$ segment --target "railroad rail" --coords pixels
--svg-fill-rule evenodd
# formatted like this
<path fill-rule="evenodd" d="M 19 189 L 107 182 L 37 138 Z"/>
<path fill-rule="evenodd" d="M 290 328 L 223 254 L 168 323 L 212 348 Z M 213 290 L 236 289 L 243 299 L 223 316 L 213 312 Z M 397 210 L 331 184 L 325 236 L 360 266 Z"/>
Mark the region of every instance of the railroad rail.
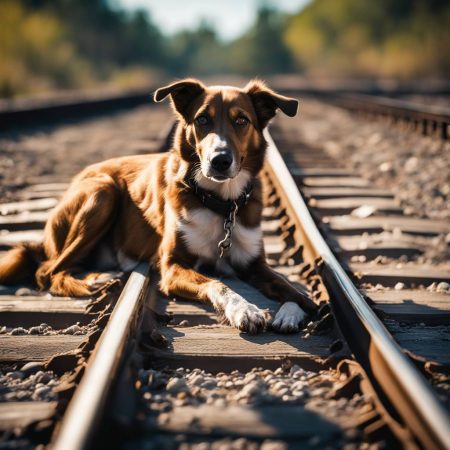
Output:
<path fill-rule="evenodd" d="M 425 135 L 438 136 L 445 141 L 449 138 L 450 124 L 450 109 L 442 107 L 425 105 L 419 105 L 415 103 L 398 99 L 361 94 L 347 94 L 334 96 L 330 101 L 336 105 L 357 113 L 363 114 L 369 117 L 376 117 L 383 118 L 394 124 L 403 126 L 404 129 L 417 131 Z"/>
<path fill-rule="evenodd" d="M 449 306 L 436 311 L 416 311 L 390 314 L 388 301 L 366 286 L 375 280 L 393 284 L 399 280 L 421 284 L 450 279 L 448 272 L 428 274 L 424 268 L 392 275 L 348 262 L 352 256 L 386 254 L 393 258 L 418 249 L 403 245 L 372 245 L 362 233 L 404 224 L 404 230 L 423 235 L 448 233 L 448 224 L 432 221 L 419 223 L 404 217 L 388 193 L 375 190 L 322 155 L 296 154 L 288 149 L 299 146 L 284 123 L 277 123 L 272 135 L 282 151 L 267 132 L 268 163 L 262 175 L 267 188 L 263 228 L 268 257 L 272 265 L 292 280 L 307 283 L 314 299 L 322 305 L 320 314 L 301 334 L 284 337 L 270 333 L 249 337 L 227 327 L 214 325 L 216 318 L 214 312 L 191 303 L 167 301 L 156 292 L 157 276 L 144 264 L 131 274 L 117 301 L 112 301 L 109 292 L 93 302 L 90 312 L 100 311 L 110 302 L 116 306 L 100 316 L 82 358 L 76 346 L 65 354 L 56 356 L 39 368 L 73 372 L 68 383 L 59 385 L 70 403 L 60 423 L 54 426 L 65 402 L 54 403 L 21 422 L 26 429 L 31 423 L 33 440 L 47 442 L 52 431 L 52 446 L 56 449 L 117 447 L 127 442 L 143 442 L 151 436 L 162 440 L 177 435 L 170 443 L 175 448 L 181 437 L 189 442 L 243 436 L 260 443 L 265 439 L 280 439 L 292 444 L 308 442 L 320 446 L 340 437 L 346 426 L 360 428 L 365 439 L 399 444 L 411 448 L 450 448 L 450 425 L 448 412 L 432 387 L 430 373 L 445 373 L 448 361 L 431 358 L 419 348 L 410 348 L 390 329 L 374 313 L 374 306 L 383 309 L 385 318 L 448 324 Z M 253 383 L 256 377 L 260 387 L 269 376 L 278 383 L 287 383 L 302 376 L 325 389 L 316 371 L 334 366 L 340 361 L 331 391 L 335 400 L 362 394 L 367 400 L 355 414 L 364 418 L 357 425 L 354 416 L 347 426 L 336 419 L 337 428 L 304 411 L 304 395 L 297 397 L 289 392 L 271 397 L 275 405 L 258 404 L 256 394 L 249 391 L 247 398 L 238 393 L 238 402 L 225 401 L 215 389 L 227 372 L 237 369 L 237 383 Z M 48 210 L 56 202 L 41 195 L 34 199 L 2 206 L 4 219 L 0 226 L 10 231 L 0 243 L 6 248 L 10 243 L 41 237 L 34 229 L 43 225 Z M 20 297 L 13 300 L 8 323 L 23 327 L 34 325 L 42 319 L 37 314 L 42 297 L 35 308 L 19 306 Z M 272 310 L 276 306 L 237 280 L 231 279 L 226 282 L 251 301 Z M 365 205 L 376 206 L 382 215 L 345 221 L 343 217 L 352 210 Z M 195 386 L 201 396 L 210 389 L 219 396 L 210 404 L 192 404 L 187 401 L 195 399 Z M 161 404 L 158 394 L 165 399 L 175 397 L 173 405 L 164 409 L 152 408 Z M 166 312 L 172 313 L 175 324 L 167 327 L 161 321 Z M 197 386 L 189 376 L 195 372 L 206 380 Z M 77 312 L 76 318 L 85 317 L 86 299 Z M 63 185 L 47 186 L 41 192 L 58 191 Z M 412 290 L 407 294 L 419 303 L 421 294 Z M 68 312 L 63 308 L 60 319 L 65 326 Z M 221 389 L 235 389 L 229 379 Z M 366 242 L 359 249 L 351 239 Z M 19 218 L 20 210 L 35 209 Z M 215 400 L 224 400 L 225 404 L 216 407 Z M 166 311 L 160 311 L 156 305 L 166 306 Z M 324 238 L 332 242 L 333 253 Z M 200 369 L 217 375 L 205 375 Z M 242 424 L 232 418 L 237 415 Z"/>

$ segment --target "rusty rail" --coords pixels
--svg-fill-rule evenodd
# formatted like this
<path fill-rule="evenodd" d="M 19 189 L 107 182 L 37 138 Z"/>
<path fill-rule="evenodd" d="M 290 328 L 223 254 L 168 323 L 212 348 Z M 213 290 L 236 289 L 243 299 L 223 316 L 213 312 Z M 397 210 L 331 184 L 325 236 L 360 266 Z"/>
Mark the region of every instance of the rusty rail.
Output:
<path fill-rule="evenodd" d="M 96 428 L 104 414 L 108 397 L 118 376 L 123 363 L 130 352 L 125 351 L 134 341 L 138 332 L 141 316 L 141 311 L 149 282 L 148 274 L 149 270 L 148 264 L 142 262 L 131 274 L 115 306 L 110 319 L 98 342 L 94 351 L 90 357 L 86 371 L 65 413 L 60 427 L 52 446 L 53 450 L 78 450 L 89 448 Z"/>
<path fill-rule="evenodd" d="M 264 136 L 268 142 L 268 169 L 272 175 L 271 179 L 284 195 L 301 233 L 308 258 L 314 261 L 330 295 L 332 308 L 340 330 L 354 355 L 365 371 L 385 409 L 396 422 L 404 423 L 422 446 L 428 449 L 443 449 L 450 448 L 450 416 L 438 399 L 431 387 L 406 356 L 385 327 L 369 306 L 337 260 L 322 236 L 307 207 L 282 157 L 268 131 Z"/>

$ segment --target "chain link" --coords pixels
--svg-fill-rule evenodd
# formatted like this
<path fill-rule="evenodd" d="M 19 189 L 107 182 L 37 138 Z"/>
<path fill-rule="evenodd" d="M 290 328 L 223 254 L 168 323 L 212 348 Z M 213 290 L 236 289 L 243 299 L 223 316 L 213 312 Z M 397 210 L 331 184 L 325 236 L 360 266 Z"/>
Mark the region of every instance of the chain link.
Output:
<path fill-rule="evenodd" d="M 228 216 L 224 221 L 224 227 L 225 235 L 223 239 L 218 244 L 219 253 L 219 257 L 222 258 L 227 251 L 231 248 L 232 244 L 232 235 L 235 224 L 237 211 L 238 211 L 238 206 L 236 202 L 234 202 L 234 205 L 230 212 Z"/>

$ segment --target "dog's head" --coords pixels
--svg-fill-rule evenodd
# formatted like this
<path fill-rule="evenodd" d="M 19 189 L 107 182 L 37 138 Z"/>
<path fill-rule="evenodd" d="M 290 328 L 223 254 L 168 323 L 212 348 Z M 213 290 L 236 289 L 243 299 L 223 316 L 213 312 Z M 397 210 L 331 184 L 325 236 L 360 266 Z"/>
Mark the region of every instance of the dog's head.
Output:
<path fill-rule="evenodd" d="M 244 89 L 224 86 L 215 86 L 207 87 L 196 79 L 185 79 L 156 90 L 154 97 L 155 101 L 160 101 L 170 95 L 172 105 L 183 126 L 185 139 L 190 148 L 189 157 L 199 160 L 202 175 L 212 181 L 221 183 L 237 176 L 244 169 L 254 176 L 261 168 L 264 160 L 265 142 L 263 136 L 263 130 L 279 109 L 290 117 L 297 113 L 298 101 L 275 93 L 259 80 L 251 80 Z"/>

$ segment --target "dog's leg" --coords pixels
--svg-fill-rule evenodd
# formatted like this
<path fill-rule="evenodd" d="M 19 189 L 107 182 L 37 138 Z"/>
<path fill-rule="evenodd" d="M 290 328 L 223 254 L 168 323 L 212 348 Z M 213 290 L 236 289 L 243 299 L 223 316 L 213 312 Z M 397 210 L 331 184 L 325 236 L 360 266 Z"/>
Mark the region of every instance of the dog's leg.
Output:
<path fill-rule="evenodd" d="M 51 292 L 61 295 L 89 295 L 90 291 L 86 281 L 74 279 L 69 272 L 79 265 L 104 235 L 109 228 L 117 201 L 116 192 L 113 181 L 108 175 L 97 179 L 91 179 L 80 182 L 73 194 L 67 196 L 63 202 L 54 213 L 46 227 L 44 245 L 49 259 L 39 269 L 36 274 L 38 285 L 42 288 L 49 288 Z"/>
<path fill-rule="evenodd" d="M 298 331 L 300 323 L 305 319 L 307 313 L 313 313 L 317 310 L 317 306 L 309 297 L 306 289 L 296 288 L 286 279 L 268 266 L 262 259 L 259 259 L 243 272 L 237 274 L 254 286 L 269 298 L 279 301 L 282 305 L 276 315 L 272 323 L 272 328 L 278 331 L 285 333 L 294 332 Z"/>
<path fill-rule="evenodd" d="M 266 312 L 253 305 L 233 291 L 220 281 L 209 278 L 199 273 L 194 270 L 185 268 L 178 264 L 173 263 L 168 266 L 163 266 L 161 271 L 162 277 L 160 286 L 162 291 L 168 295 L 178 295 L 187 298 L 197 300 L 210 301 L 216 310 L 220 313 L 224 315 L 231 325 L 241 330 L 252 334 L 261 331 L 265 328 L 268 315 Z"/>

